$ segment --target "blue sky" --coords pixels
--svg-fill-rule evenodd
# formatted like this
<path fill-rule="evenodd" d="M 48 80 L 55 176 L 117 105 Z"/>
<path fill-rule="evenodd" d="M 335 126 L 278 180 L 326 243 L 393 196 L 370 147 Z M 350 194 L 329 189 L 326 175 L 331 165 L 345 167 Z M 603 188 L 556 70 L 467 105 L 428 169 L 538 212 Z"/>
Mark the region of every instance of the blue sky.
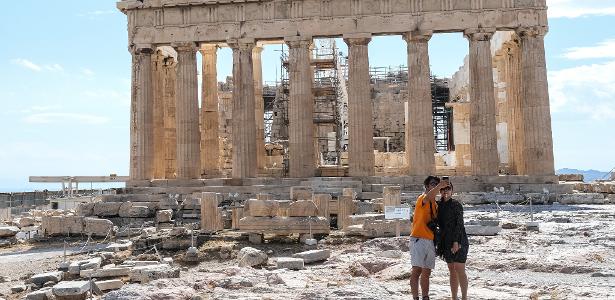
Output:
<path fill-rule="evenodd" d="M 0 51 L 0 190 L 22 191 L 44 186 L 27 182 L 29 175 L 106 175 L 112 173 L 128 175 L 129 147 L 130 56 L 127 50 L 126 17 L 115 9 L 115 0 L 82 1 L 78 0 L 21 0 L 7 2 L 0 14 L 0 35 L 3 39 Z M 596 169 L 607 171 L 615 166 L 615 141 L 613 131 L 615 123 L 615 0 L 547 0 L 550 7 L 550 31 L 546 39 L 546 45 L 552 112 L 556 168 Z M 458 69 L 468 51 L 467 41 L 459 34 L 439 34 L 430 41 L 430 56 L 433 74 L 448 77 Z M 406 65 L 405 42 L 398 36 L 374 38 L 369 47 L 371 66 Z M 263 59 L 265 81 L 274 81 L 279 70 L 279 46 L 272 45 L 265 48 Z M 218 73 L 220 81 L 231 74 L 231 50 L 224 49 L 219 52 Z M 342 42 L 337 44 L 345 52 Z"/>

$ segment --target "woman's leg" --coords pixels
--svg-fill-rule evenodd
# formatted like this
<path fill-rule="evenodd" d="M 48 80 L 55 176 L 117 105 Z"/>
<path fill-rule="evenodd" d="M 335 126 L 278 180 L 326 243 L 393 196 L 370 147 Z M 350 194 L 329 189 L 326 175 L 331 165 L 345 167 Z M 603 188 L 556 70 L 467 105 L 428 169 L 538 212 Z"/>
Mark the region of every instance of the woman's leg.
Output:
<path fill-rule="evenodd" d="M 465 263 L 454 263 L 454 267 L 457 277 L 458 282 L 461 288 L 462 298 L 462 300 L 467 300 L 468 280 L 467 275 L 465 269 Z"/>
<path fill-rule="evenodd" d="M 454 263 L 448 263 L 449 275 L 449 280 L 451 292 L 451 297 L 453 300 L 457 300 L 457 298 L 459 283 L 456 272 Z"/>

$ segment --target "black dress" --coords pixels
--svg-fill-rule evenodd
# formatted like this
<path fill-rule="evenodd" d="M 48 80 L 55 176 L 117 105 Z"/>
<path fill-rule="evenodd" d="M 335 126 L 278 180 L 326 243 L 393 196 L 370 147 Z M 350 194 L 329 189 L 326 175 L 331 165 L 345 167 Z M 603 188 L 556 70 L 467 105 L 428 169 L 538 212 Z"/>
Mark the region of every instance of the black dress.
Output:
<path fill-rule="evenodd" d="M 438 200 L 438 220 L 440 231 L 440 241 L 438 247 L 438 255 L 448 263 L 456 262 L 459 263 L 466 263 L 469 247 L 469 242 L 465 230 L 463 216 L 463 205 L 454 199 L 450 199 L 449 201 Z M 454 255 L 451 251 L 454 242 L 458 242 L 461 248 Z"/>

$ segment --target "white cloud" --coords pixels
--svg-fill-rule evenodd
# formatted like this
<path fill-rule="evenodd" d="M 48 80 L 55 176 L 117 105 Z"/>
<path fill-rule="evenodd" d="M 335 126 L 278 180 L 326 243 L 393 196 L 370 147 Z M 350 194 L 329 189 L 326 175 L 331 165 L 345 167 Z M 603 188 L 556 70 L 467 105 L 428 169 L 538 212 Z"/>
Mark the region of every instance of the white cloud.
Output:
<path fill-rule="evenodd" d="M 587 115 L 596 120 L 600 120 L 615 119 L 615 71 L 615 60 L 599 64 L 583 65 L 556 71 L 552 71 L 548 73 L 549 85 L 552 113 L 560 113 L 564 112 Z"/>
<path fill-rule="evenodd" d="M 40 72 L 44 70 L 46 71 L 57 72 L 62 72 L 64 71 L 63 67 L 59 64 L 55 63 L 56 64 L 40 65 L 35 63 L 27 59 L 19 58 L 15 59 L 14 58 L 11 62 L 22 67 L 29 69 L 36 72 Z"/>
<path fill-rule="evenodd" d="M 602 42 L 595 46 L 585 47 L 575 47 L 567 49 L 563 56 L 564 57 L 570 59 L 576 60 L 580 59 L 603 58 L 615 58 L 615 39 L 610 39 Z"/>
<path fill-rule="evenodd" d="M 548 14 L 550 18 L 574 18 L 588 16 L 596 16 L 615 15 L 615 0 L 547 0 L 548 10 Z"/>
<path fill-rule="evenodd" d="M 83 124 L 103 124 L 108 122 L 110 120 L 108 118 L 94 115 L 87 114 L 67 113 L 36 113 L 28 116 L 24 118 L 24 122 L 32 124 L 45 124 L 60 123 Z"/>
<path fill-rule="evenodd" d="M 23 59 L 20 58 L 12 60 L 12 63 L 26 68 L 34 71 L 38 72 L 42 71 L 43 68 L 40 66 L 26 59 Z"/>
<path fill-rule="evenodd" d="M 82 70 L 82 74 L 88 77 L 91 77 L 95 75 L 95 74 L 96 73 L 91 70 L 87 68 L 83 68 Z"/>

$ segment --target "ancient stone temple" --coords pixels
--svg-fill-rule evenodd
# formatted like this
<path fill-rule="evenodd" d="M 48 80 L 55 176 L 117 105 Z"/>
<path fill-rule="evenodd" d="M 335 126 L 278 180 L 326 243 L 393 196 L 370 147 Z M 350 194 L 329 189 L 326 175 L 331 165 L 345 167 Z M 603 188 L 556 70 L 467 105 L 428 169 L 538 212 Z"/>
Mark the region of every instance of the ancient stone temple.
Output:
<path fill-rule="evenodd" d="M 256 178 L 263 167 L 264 143 L 261 51 L 264 44 L 285 43 L 288 48 L 290 95 L 288 107 L 288 178 L 311 178 L 317 174 L 313 130 L 314 101 L 312 92 L 313 76 L 310 61 L 310 48 L 315 37 L 343 38 L 348 47 L 348 176 L 362 178 L 374 176 L 373 112 L 371 104 L 368 45 L 375 35 L 400 35 L 407 42 L 408 89 L 405 131 L 405 157 L 407 167 L 402 175 L 419 178 L 436 172 L 433 120 L 431 107 L 429 41 L 435 33 L 462 32 L 469 42 L 467 93 L 470 102 L 451 104 L 459 120 L 466 120 L 468 134 L 457 143 L 458 174 L 484 178 L 500 174 L 494 67 L 506 85 L 508 121 L 509 154 L 512 162 L 508 174 L 526 176 L 525 182 L 543 183 L 553 181 L 554 167 L 544 42 L 548 26 L 545 0 L 259 0 L 252 1 L 142 0 L 122 0 L 116 6 L 128 16 L 129 48 L 133 58 L 132 71 L 131 140 L 130 171 L 131 185 L 136 186 L 154 180 L 190 180 L 220 177 L 219 117 L 218 88 L 216 68 L 217 50 L 221 47 L 231 47 L 233 55 L 233 81 L 231 114 L 232 179 Z M 490 42 L 496 32 L 512 32 L 516 37 L 515 44 L 497 53 L 503 57 L 494 64 Z M 198 90 L 198 70 L 202 73 L 202 91 Z M 202 56 L 202 66 L 197 66 L 197 54 Z"/>

